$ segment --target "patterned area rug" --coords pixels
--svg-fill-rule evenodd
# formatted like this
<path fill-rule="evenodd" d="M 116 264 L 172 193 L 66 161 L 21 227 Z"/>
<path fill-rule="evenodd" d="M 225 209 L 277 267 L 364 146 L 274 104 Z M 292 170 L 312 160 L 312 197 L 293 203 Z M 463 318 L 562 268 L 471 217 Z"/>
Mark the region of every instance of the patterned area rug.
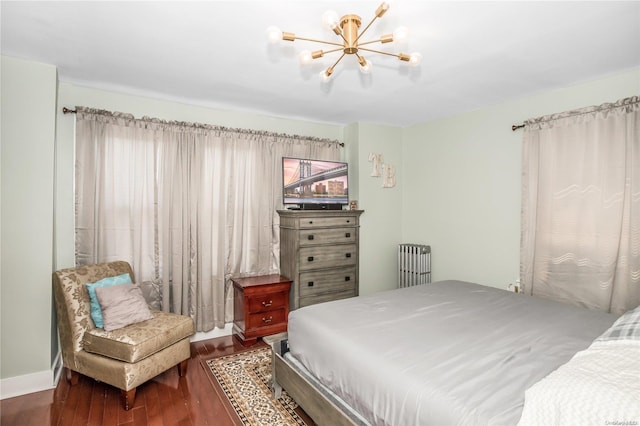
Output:
<path fill-rule="evenodd" d="M 283 390 L 281 398 L 275 399 L 271 390 L 271 350 L 268 346 L 257 349 L 212 359 L 206 361 L 214 376 L 217 380 L 232 406 L 244 425 L 256 426 L 260 425 L 271 426 L 306 425 L 303 419 L 294 411 L 297 405 Z"/>

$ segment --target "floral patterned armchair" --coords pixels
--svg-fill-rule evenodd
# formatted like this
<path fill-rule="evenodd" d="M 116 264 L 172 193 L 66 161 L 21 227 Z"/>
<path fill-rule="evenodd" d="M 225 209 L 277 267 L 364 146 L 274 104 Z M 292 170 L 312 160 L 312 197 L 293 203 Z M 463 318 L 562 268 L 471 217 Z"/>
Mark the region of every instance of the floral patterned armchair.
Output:
<path fill-rule="evenodd" d="M 110 331 L 95 327 L 90 312 L 90 298 L 85 284 L 95 282 L 104 278 L 129 273 L 132 283 L 135 280 L 131 266 L 123 261 L 81 266 L 58 271 L 53 274 L 53 286 L 63 363 L 72 385 L 77 383 L 79 373 L 111 385 L 120 389 L 123 406 L 126 411 L 133 406 L 137 386 L 174 366 L 178 366 L 180 376 L 185 376 L 190 355 L 190 337 L 194 332 L 193 320 L 187 316 L 151 310 L 151 314 L 153 318 Z"/>

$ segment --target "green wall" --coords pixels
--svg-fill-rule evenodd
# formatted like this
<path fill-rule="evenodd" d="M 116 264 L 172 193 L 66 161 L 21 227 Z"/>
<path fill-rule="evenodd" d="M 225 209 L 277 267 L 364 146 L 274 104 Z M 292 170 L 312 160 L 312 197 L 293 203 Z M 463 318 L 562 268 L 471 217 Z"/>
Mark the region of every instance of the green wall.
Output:
<path fill-rule="evenodd" d="M 53 336 L 51 277 L 53 266 L 53 243 L 55 108 L 57 71 L 55 67 L 2 56 L 1 61 L 1 189 L 1 255 L 0 259 L 1 315 L 0 369 L 2 378 L 29 375 L 30 380 L 43 380 L 51 382 L 52 348 L 57 346 Z"/>
<path fill-rule="evenodd" d="M 522 130 L 513 132 L 510 125 L 522 123 L 525 119 L 608 102 L 640 94 L 640 70 L 508 102 L 476 111 L 404 129 L 402 150 L 403 166 L 402 240 L 414 239 L 432 246 L 432 276 L 433 280 L 456 279 L 471 281 L 505 289 L 519 277 L 521 153 Z"/>
<path fill-rule="evenodd" d="M 350 162 L 350 167 L 357 171 L 358 181 L 357 198 L 360 209 L 364 210 L 360 223 L 360 266 L 359 270 L 360 294 L 364 295 L 397 287 L 397 246 L 401 237 L 401 210 L 404 181 L 402 164 L 402 128 L 363 123 L 348 126 L 358 150 Z M 396 170 L 396 186 L 391 188 L 382 188 L 382 177 L 371 177 L 373 163 L 368 160 L 370 153 L 382 154 L 383 162 L 394 166 Z"/>

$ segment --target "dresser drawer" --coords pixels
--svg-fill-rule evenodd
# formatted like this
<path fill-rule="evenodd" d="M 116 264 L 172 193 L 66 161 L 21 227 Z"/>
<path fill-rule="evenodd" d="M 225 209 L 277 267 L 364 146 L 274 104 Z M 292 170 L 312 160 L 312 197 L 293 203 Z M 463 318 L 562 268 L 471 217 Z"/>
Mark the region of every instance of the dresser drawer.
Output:
<path fill-rule="evenodd" d="M 356 296 L 355 291 L 353 290 L 347 290 L 339 292 L 331 293 L 327 293 L 311 296 L 305 297 L 301 297 L 299 303 L 301 307 L 307 306 L 319 303 L 328 302 L 330 301 L 344 299 Z"/>
<path fill-rule="evenodd" d="M 305 272 L 300 274 L 300 280 L 299 284 L 300 292 L 300 297 L 304 297 L 316 295 L 324 293 L 337 293 L 347 291 L 351 292 L 350 294 L 355 295 L 356 287 L 356 267 L 349 267 L 336 270 Z"/>
<path fill-rule="evenodd" d="M 278 324 L 286 324 L 286 320 L 287 314 L 285 308 L 280 309 L 258 313 L 253 313 L 249 314 L 247 329 L 253 329 L 263 327 L 272 326 Z"/>
<path fill-rule="evenodd" d="M 349 216 L 327 217 L 319 217 L 299 218 L 299 223 L 298 224 L 300 229 L 313 228 L 323 228 L 346 227 L 358 227 L 358 217 L 355 217 L 352 215 Z"/>
<path fill-rule="evenodd" d="M 349 244 L 347 245 L 315 246 L 311 247 L 301 247 L 299 251 L 299 267 L 300 271 L 307 270 L 325 268 L 332 268 L 355 265 L 357 264 L 357 244 Z"/>
<path fill-rule="evenodd" d="M 332 229 L 304 229 L 299 232 L 299 243 L 301 247 L 313 245 L 328 244 L 355 243 L 357 240 L 357 228 L 334 228 Z"/>
<path fill-rule="evenodd" d="M 252 296 L 248 298 L 248 313 L 254 313 L 267 310 L 272 310 L 285 307 L 286 300 L 289 296 L 288 292 L 277 292 L 268 294 Z"/>

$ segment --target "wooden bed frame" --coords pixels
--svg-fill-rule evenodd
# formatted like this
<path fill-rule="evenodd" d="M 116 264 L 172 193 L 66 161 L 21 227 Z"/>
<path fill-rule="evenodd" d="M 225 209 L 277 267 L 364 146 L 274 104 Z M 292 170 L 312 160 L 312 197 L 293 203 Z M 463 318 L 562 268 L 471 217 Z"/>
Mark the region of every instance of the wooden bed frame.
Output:
<path fill-rule="evenodd" d="M 284 355 L 288 350 L 288 339 L 284 339 L 275 341 L 272 345 L 273 356 L 272 361 L 272 368 L 273 390 L 275 397 L 279 398 L 284 388 L 288 393 L 317 425 L 340 426 L 358 426 L 345 410 L 325 396 L 313 383 L 304 377 L 284 359 Z"/>

